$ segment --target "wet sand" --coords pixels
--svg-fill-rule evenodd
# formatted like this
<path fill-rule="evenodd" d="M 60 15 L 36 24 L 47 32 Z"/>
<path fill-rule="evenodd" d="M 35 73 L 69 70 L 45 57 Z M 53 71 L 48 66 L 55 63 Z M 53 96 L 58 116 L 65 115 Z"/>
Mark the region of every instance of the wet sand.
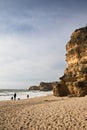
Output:
<path fill-rule="evenodd" d="M 47 96 L 34 98 L 30 99 L 13 101 L 0 101 L 0 130 L 87 130 L 87 96 L 83 97 L 75 97 L 71 98 L 67 97 L 55 97 L 51 95 L 49 95 Z"/>

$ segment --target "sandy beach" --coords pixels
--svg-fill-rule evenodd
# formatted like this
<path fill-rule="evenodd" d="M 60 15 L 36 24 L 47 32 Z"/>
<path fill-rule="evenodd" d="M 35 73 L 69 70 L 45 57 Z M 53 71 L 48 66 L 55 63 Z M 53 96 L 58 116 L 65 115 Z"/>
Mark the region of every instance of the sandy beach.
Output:
<path fill-rule="evenodd" d="M 34 98 L 24 100 L 8 101 L 0 101 L 0 130 L 87 130 L 87 96 L 83 97 L 75 97 L 71 98 L 67 97 L 55 97 L 51 95 L 47 95 L 49 96 L 46 96 Z"/>

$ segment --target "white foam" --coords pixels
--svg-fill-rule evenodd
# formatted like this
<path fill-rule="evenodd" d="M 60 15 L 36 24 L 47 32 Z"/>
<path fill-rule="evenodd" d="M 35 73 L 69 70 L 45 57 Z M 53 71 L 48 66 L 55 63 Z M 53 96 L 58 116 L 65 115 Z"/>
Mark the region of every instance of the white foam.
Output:
<path fill-rule="evenodd" d="M 22 99 L 26 99 L 28 94 L 30 99 L 31 98 L 42 96 L 45 96 L 53 93 L 51 92 L 53 91 L 44 91 L 46 92 L 42 91 L 19 91 L 17 92 L 16 90 L 17 97 L 15 98 L 19 99 L 18 98 Z M 8 91 L 6 92 L 4 92 L 0 93 L 0 100 L 11 100 L 11 96 L 12 98 L 14 94 L 13 90 L 12 92 L 10 91 L 11 92 Z"/>

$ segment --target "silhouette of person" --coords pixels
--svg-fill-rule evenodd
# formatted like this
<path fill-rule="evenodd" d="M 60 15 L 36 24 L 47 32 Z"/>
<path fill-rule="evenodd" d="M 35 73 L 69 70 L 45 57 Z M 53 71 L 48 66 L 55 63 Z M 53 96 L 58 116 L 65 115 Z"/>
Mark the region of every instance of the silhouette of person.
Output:
<path fill-rule="evenodd" d="M 29 98 L 29 95 L 27 95 L 27 98 Z"/>
<path fill-rule="evenodd" d="M 16 93 L 14 93 L 14 100 L 16 100 Z"/>

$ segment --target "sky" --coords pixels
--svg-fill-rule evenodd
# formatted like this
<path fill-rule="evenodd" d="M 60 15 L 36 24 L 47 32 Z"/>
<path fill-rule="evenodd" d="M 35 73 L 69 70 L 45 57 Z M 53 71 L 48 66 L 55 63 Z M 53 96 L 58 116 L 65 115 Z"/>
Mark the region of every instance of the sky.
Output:
<path fill-rule="evenodd" d="M 66 61 L 65 60 L 66 49 L 65 47 L 67 43 L 70 39 L 70 37 L 72 33 L 75 29 L 83 27 L 87 25 L 87 0 L 0 0 L 0 89 L 28 89 L 29 87 L 30 86 L 35 85 L 39 85 L 40 82 L 49 82 L 58 81 L 59 77 L 63 76 L 64 71 L 67 65 Z"/>

